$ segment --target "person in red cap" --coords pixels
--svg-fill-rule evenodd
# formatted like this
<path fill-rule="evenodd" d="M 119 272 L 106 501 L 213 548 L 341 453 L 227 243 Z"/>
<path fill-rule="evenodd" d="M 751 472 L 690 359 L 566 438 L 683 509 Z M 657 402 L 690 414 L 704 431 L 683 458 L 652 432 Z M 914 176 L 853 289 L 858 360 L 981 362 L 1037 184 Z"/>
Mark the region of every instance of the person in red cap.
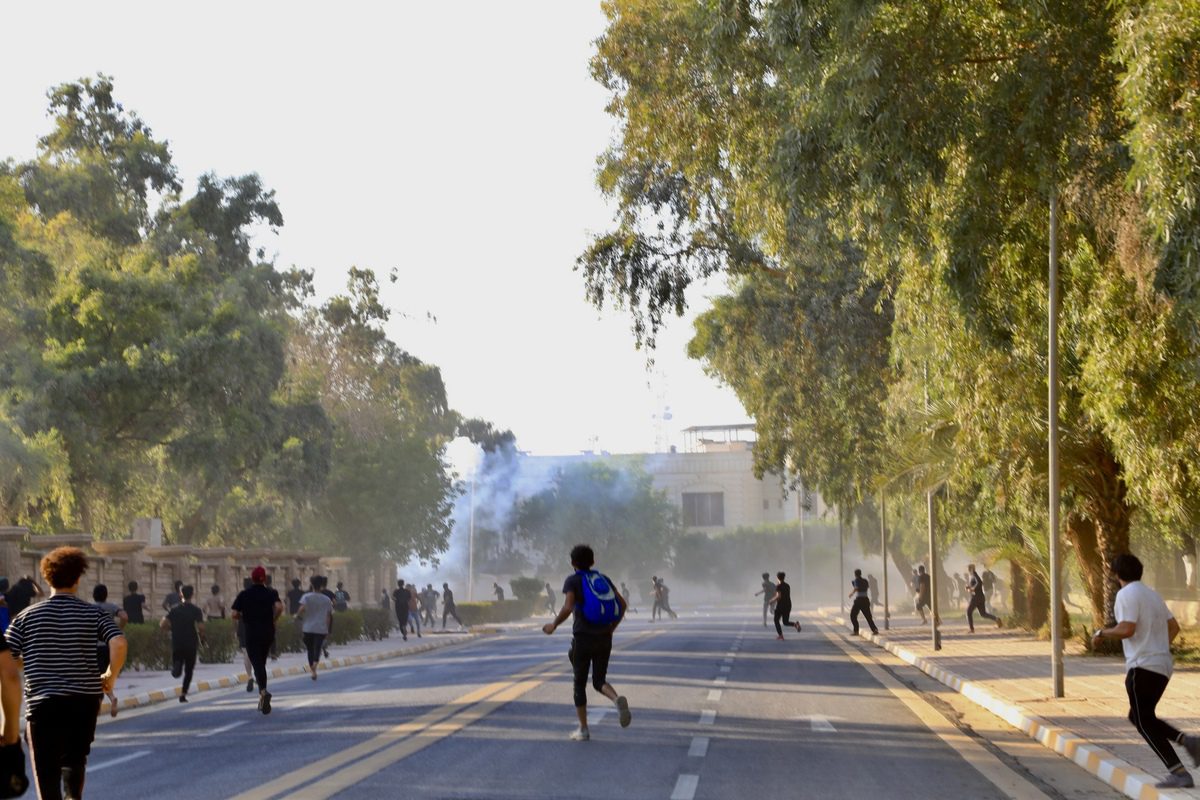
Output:
<path fill-rule="evenodd" d="M 251 571 L 251 586 L 238 594 L 231 607 L 233 619 L 242 621 L 245 630 L 246 650 L 253 672 L 253 677 L 259 687 L 259 699 L 258 708 L 264 715 L 271 712 L 271 695 L 267 690 L 267 676 L 266 663 L 275 635 L 275 621 L 283 612 L 283 605 L 277 591 L 266 585 L 267 571 L 260 564 Z"/>

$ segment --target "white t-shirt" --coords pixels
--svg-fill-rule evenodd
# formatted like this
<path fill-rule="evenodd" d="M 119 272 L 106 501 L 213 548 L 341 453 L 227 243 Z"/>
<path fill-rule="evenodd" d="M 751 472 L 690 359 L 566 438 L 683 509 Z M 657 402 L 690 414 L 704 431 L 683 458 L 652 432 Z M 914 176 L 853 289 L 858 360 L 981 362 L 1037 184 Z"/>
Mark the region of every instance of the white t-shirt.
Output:
<path fill-rule="evenodd" d="M 1141 668 L 1169 677 L 1173 671 L 1173 660 L 1170 650 L 1168 623 L 1173 617 L 1166 604 L 1157 592 L 1139 581 L 1129 583 L 1118 591 L 1115 601 L 1115 614 L 1118 622 L 1133 622 L 1136 627 L 1134 635 L 1122 641 L 1127 669 Z"/>

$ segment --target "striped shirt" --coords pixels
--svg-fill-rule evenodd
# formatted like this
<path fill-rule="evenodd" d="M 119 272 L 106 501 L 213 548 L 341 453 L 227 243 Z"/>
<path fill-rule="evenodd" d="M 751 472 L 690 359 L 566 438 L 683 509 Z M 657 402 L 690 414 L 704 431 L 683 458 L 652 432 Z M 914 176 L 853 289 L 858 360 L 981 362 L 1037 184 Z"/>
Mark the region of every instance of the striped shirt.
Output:
<path fill-rule="evenodd" d="M 107 642 L 123 634 L 110 615 L 98 606 L 84 601 L 73 594 L 54 594 L 46 601 L 30 607 L 14 619 L 5 634 L 14 658 L 23 659 L 27 714 L 48 697 L 66 695 L 101 695 L 102 688 L 97 659 L 97 642 Z"/>

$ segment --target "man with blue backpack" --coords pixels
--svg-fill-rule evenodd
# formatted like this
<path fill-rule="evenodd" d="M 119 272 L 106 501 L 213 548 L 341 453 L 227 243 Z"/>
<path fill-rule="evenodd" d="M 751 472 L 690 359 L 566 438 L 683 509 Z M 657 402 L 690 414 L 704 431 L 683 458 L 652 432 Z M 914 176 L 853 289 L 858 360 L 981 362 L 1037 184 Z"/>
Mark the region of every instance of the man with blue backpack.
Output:
<path fill-rule="evenodd" d="M 627 727 L 632 720 L 628 702 L 607 681 L 607 669 L 612 647 L 612 636 L 625 614 L 626 604 L 608 577 L 592 569 L 595 559 L 592 547 L 585 545 L 578 545 L 571 550 L 570 559 L 575 572 L 566 578 L 563 587 L 564 603 L 554 621 L 545 625 L 542 630 L 549 636 L 569 617 L 573 616 L 572 641 L 568 656 L 574 670 L 574 702 L 580 727 L 569 736 L 574 741 L 586 741 L 591 738 L 588 724 L 586 691 L 590 669 L 593 687 L 616 705 L 621 727 Z"/>

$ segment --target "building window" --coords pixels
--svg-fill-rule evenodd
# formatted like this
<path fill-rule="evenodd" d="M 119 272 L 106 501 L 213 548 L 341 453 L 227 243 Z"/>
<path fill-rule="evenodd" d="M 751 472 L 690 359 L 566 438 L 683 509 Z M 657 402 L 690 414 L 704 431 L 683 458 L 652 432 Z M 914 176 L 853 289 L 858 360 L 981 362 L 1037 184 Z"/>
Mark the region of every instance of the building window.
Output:
<path fill-rule="evenodd" d="M 683 521 L 686 526 L 724 526 L 723 492 L 695 493 L 684 493 L 682 495 L 683 513 Z"/>

